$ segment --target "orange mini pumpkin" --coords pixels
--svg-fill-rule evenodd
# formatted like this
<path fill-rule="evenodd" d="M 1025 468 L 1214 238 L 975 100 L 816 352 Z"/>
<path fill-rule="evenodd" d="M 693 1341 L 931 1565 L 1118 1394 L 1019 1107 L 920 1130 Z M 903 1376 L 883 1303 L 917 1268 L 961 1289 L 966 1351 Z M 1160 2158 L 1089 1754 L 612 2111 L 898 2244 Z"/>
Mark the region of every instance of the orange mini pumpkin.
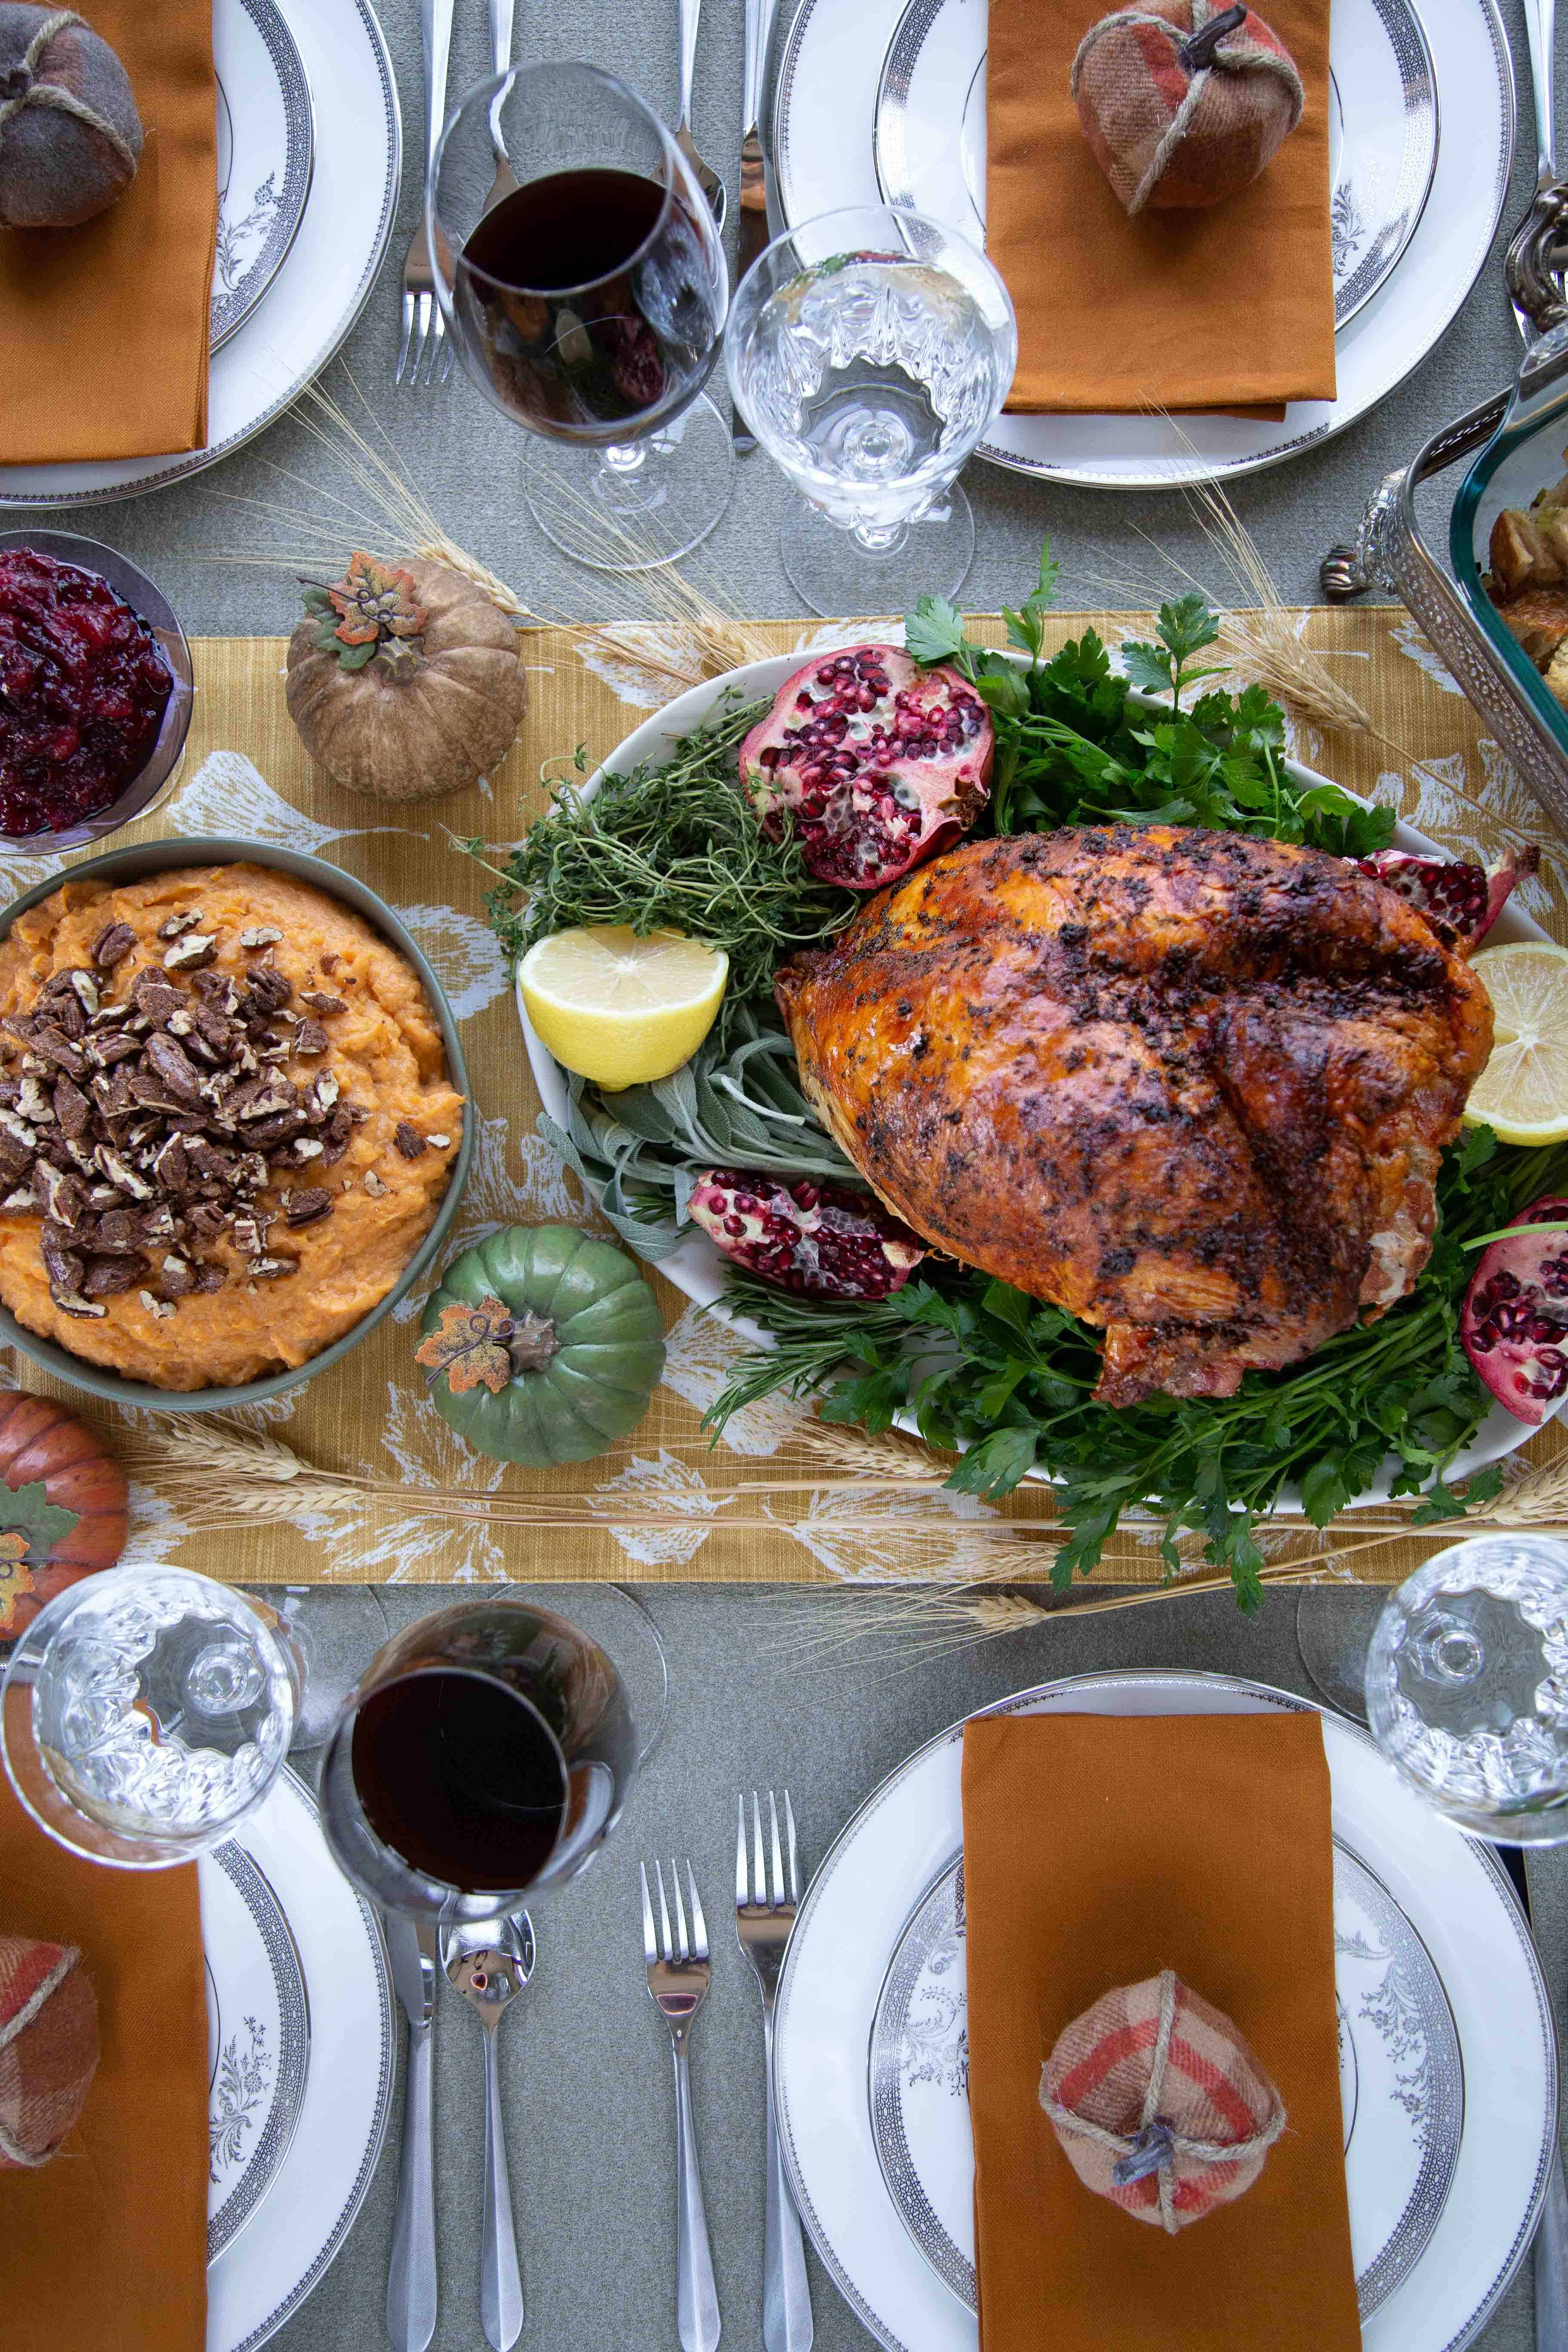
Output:
<path fill-rule="evenodd" d="M 0 1643 L 14 1640 L 47 1601 L 82 1577 L 115 1565 L 128 1538 L 128 1494 L 124 1473 L 93 1430 L 65 1407 L 47 1398 L 16 1390 L 0 1396 Z"/>

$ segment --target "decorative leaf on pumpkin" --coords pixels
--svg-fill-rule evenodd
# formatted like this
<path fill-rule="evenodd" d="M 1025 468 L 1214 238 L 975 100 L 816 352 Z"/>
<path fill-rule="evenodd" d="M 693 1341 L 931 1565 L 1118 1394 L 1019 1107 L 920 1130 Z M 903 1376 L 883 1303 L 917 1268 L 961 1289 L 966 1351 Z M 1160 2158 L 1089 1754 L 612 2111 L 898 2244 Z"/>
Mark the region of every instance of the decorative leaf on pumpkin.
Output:
<path fill-rule="evenodd" d="M 432 1381 L 445 1371 L 450 1391 L 460 1395 L 482 1384 L 497 1395 L 512 1378 L 512 1360 L 507 1344 L 516 1328 L 504 1304 L 488 1293 L 475 1307 L 455 1302 L 442 1309 L 438 1328 L 426 1338 L 416 1351 L 416 1360 L 428 1368 Z"/>
<path fill-rule="evenodd" d="M 0 1481 L 0 1546 L 15 1538 L 22 1541 L 26 1555 L 36 1566 L 44 1564 L 55 1545 L 72 1533 L 79 1524 L 79 1514 L 49 1501 L 47 1485 L 40 1480 L 14 1489 Z"/>
<path fill-rule="evenodd" d="M 16 1604 L 34 1591 L 33 1579 L 26 1561 L 27 1544 L 25 1538 L 14 1532 L 0 1533 L 0 1636 L 12 1630 Z"/>
<path fill-rule="evenodd" d="M 332 585 L 329 593 L 333 606 L 340 616 L 339 637 L 348 646 L 377 642 L 383 635 L 402 638 L 418 635 L 426 626 L 427 614 L 418 604 L 415 578 L 407 569 L 384 565 L 361 550 L 352 555 L 345 578 Z"/>

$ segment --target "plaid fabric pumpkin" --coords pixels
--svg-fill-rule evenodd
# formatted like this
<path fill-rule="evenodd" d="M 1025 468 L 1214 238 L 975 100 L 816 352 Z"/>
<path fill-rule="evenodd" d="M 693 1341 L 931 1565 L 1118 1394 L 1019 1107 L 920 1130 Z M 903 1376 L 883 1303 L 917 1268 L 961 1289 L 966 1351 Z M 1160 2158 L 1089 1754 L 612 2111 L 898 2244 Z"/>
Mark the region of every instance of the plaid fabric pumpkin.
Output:
<path fill-rule="evenodd" d="M 1206 0 L 1141 0 L 1100 19 L 1085 36 L 1074 58 L 1070 85 L 1085 137 L 1119 200 L 1131 217 L 1143 209 L 1179 209 L 1215 205 L 1244 189 L 1263 171 L 1302 115 L 1304 94 L 1300 74 L 1283 44 L 1258 15 L 1240 5 L 1218 14 Z"/>
<path fill-rule="evenodd" d="M 81 2111 L 99 2057 L 97 2000 L 76 1948 L 21 1937 L 0 1935 L 0 2168 L 41 2166 L 57 2151 Z"/>
<path fill-rule="evenodd" d="M 1173 2233 L 1244 2193 L 1260 2173 L 1267 2151 L 1286 2126 L 1282 2102 L 1232 2021 L 1167 1970 L 1159 1977 L 1107 1993 L 1062 2032 L 1043 2070 L 1039 2099 L 1073 2168 L 1086 2186 L 1135 2217 Z"/>

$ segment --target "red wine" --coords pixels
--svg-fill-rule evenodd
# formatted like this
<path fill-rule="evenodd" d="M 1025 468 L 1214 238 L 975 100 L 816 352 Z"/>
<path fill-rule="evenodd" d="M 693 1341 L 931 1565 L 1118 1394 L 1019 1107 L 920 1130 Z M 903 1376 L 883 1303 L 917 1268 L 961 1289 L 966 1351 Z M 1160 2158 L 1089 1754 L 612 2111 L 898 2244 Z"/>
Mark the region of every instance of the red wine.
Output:
<path fill-rule="evenodd" d="M 352 1774 L 363 1810 L 377 1835 L 421 1874 L 464 1891 L 519 1891 L 530 1885 L 549 1859 L 559 1836 L 567 1794 L 559 1750 L 532 1708 L 487 1676 L 451 1667 L 416 1672 L 374 1690 L 360 1707 L 352 1737 Z"/>
<path fill-rule="evenodd" d="M 667 194 L 658 184 L 635 173 L 609 169 L 584 169 L 551 174 L 530 183 L 507 196 L 481 217 L 465 242 L 463 262 L 508 288 L 541 293 L 562 292 L 608 278 L 626 265 L 656 227 Z"/>

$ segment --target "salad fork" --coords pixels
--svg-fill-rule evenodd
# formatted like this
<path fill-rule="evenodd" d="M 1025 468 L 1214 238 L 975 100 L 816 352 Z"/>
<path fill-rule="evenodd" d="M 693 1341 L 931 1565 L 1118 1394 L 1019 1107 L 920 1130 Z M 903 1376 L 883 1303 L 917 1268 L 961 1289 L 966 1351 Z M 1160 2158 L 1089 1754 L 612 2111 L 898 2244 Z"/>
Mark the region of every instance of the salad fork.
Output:
<path fill-rule="evenodd" d="M 784 1807 L 788 1864 L 786 1894 L 777 1803 L 770 1790 L 771 1886 L 764 1866 L 763 1822 L 757 1792 L 752 1792 L 754 1868 L 749 1877 L 745 1799 L 739 1797 L 736 1874 L 737 1940 L 757 1976 L 763 2011 L 766 2097 L 766 2189 L 764 2252 L 763 2340 L 768 2352 L 809 2352 L 814 2328 L 800 2227 L 784 2175 L 777 2131 L 773 2066 L 774 2003 L 783 1961 L 798 1907 L 799 1889 L 795 1825 L 788 1790 L 784 1790 Z"/>
<path fill-rule="evenodd" d="M 690 122 L 692 83 L 702 0 L 680 0 L 679 111 L 674 142 L 683 153 L 711 209 L 716 226 L 722 229 L 727 206 L 727 193 L 723 181 L 700 154 L 694 142 Z"/>
<path fill-rule="evenodd" d="M 678 1933 L 672 1937 L 661 1865 L 656 1861 L 659 1924 L 657 1940 L 646 1865 L 640 1865 L 644 1947 L 649 1993 L 671 2032 L 676 2084 L 678 2198 L 678 2337 L 683 2352 L 712 2352 L 721 2338 L 721 2321 L 699 2171 L 689 2085 L 688 2042 L 691 2021 L 707 1993 L 710 1979 L 710 1958 L 706 1926 L 689 1860 L 687 1866 L 691 1906 L 691 1931 L 689 1937 L 678 1868 L 672 1858 L 672 1881 Z"/>
<path fill-rule="evenodd" d="M 446 383 L 451 372 L 452 352 L 436 295 L 426 230 L 422 191 L 419 222 L 405 255 L 402 277 L 402 339 L 395 376 L 395 383 L 412 386 L 421 382 L 420 366 L 425 365 L 424 383 Z M 420 0 L 421 30 L 426 70 L 427 110 L 427 168 L 433 164 L 443 128 L 455 0 Z"/>

